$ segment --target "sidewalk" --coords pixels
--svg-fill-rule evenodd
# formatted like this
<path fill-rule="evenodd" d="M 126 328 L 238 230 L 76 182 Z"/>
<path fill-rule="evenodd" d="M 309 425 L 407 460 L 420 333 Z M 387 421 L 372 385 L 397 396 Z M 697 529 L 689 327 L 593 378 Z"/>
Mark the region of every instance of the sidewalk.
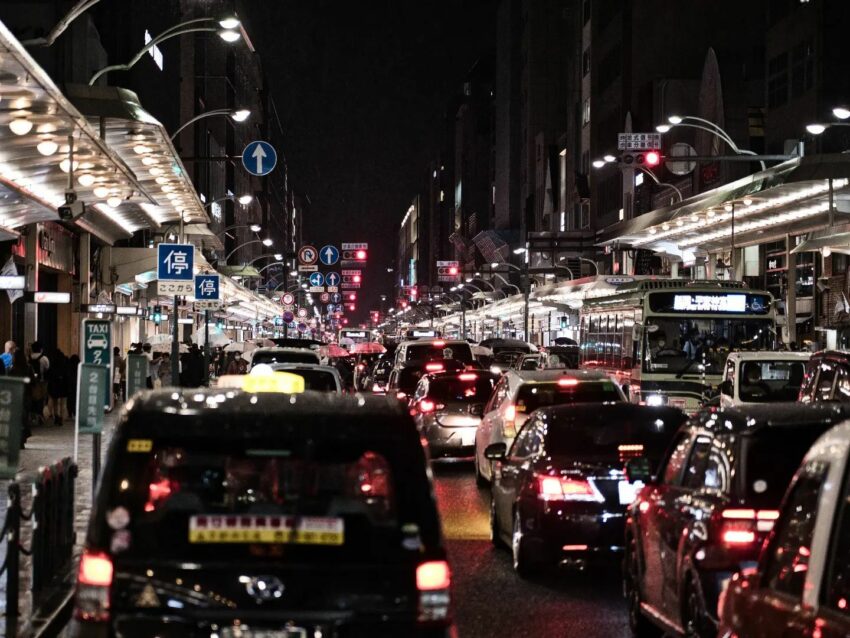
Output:
<path fill-rule="evenodd" d="M 62 427 L 44 426 L 35 428 L 22 453 L 19 472 L 16 478 L 21 487 L 23 510 L 28 513 L 32 504 L 32 490 L 30 486 L 38 468 L 49 465 L 65 457 L 73 457 L 74 427 L 73 422 L 67 421 Z M 92 438 L 89 434 L 80 437 L 78 463 L 79 472 L 75 485 L 75 519 L 76 536 L 75 556 L 80 552 L 92 504 Z M 33 618 L 32 599 L 30 590 L 31 580 L 31 557 L 20 554 L 20 587 L 18 626 L 19 635 L 25 635 L 31 622 L 38 622 L 39 618 Z M 104 455 L 108 448 L 115 421 L 120 410 L 117 408 L 105 416 L 101 450 Z M 0 577 L 0 636 L 6 636 L 6 574 Z M 0 481 L 0 524 L 8 507 L 8 481 Z M 24 548 L 30 547 L 32 527 L 28 521 L 23 521 L 21 539 Z M 0 566 L 5 559 L 6 543 L 0 544 Z"/>

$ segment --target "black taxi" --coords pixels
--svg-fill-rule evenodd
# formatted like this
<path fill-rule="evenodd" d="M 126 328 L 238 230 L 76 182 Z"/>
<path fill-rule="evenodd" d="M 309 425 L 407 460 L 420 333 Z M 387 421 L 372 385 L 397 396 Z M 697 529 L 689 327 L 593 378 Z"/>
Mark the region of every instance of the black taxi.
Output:
<path fill-rule="evenodd" d="M 126 637 L 285 638 L 379 636 L 453 636 L 450 613 L 450 578 L 425 450 L 411 417 L 398 400 L 301 392 L 304 382 L 290 373 L 274 372 L 259 378 L 252 374 L 216 389 L 155 391 L 131 399 L 116 428 L 93 509 L 79 568 L 71 636 Z"/>

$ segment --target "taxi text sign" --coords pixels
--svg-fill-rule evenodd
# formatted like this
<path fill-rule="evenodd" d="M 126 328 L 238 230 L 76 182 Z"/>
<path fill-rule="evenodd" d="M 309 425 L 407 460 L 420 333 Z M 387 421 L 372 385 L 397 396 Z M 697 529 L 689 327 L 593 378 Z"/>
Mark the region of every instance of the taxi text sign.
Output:
<path fill-rule="evenodd" d="M 194 244 L 186 244 L 158 243 L 157 264 L 158 293 L 169 295 L 184 295 L 189 296 L 194 293 Z"/>
<path fill-rule="evenodd" d="M 13 479 L 18 471 L 24 414 L 23 406 L 26 380 L 24 378 L 0 377 L 0 479 L 5 480 Z"/>
<path fill-rule="evenodd" d="M 148 360 L 145 354 L 128 354 L 126 361 L 126 397 L 129 398 L 139 391 L 146 389 L 146 384 L 148 365 Z"/>
<path fill-rule="evenodd" d="M 105 389 L 105 405 L 107 409 L 111 407 L 112 394 L 111 390 L 112 352 L 112 324 L 110 320 L 102 319 L 84 319 L 82 323 L 81 338 L 81 363 L 106 366 L 110 373 L 104 383 Z"/>
<path fill-rule="evenodd" d="M 79 434 L 101 434 L 103 426 L 104 405 L 107 401 L 107 385 L 110 375 L 110 368 L 106 366 L 81 362 L 79 365 L 77 385 L 77 429 Z"/>

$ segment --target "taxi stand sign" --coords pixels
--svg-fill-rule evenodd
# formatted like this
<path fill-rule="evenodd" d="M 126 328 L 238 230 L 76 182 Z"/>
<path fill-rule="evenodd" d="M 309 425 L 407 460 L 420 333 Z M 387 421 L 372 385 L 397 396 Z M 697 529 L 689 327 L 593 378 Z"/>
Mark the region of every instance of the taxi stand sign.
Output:
<path fill-rule="evenodd" d="M 111 391 L 112 351 L 112 321 L 105 319 L 84 319 L 81 334 L 81 359 L 82 363 L 105 366 L 110 373 L 104 382 L 105 392 L 105 408 L 110 410 L 113 393 Z"/>
<path fill-rule="evenodd" d="M 23 426 L 25 389 L 26 379 L 2 376 L 0 380 L 0 480 L 10 480 L 14 478 L 18 471 Z"/>
<path fill-rule="evenodd" d="M 148 360 L 146 355 L 142 354 L 128 354 L 126 361 L 126 397 L 129 398 L 139 391 L 146 389 L 146 384 L 148 365 Z"/>
<path fill-rule="evenodd" d="M 194 293 L 194 270 L 195 258 L 194 254 L 195 246 L 191 244 L 158 243 L 157 268 L 158 290 L 159 294 L 176 296 L 180 295 L 189 296 Z"/>
<path fill-rule="evenodd" d="M 77 394 L 77 434 L 101 434 L 103 428 L 104 406 L 108 400 L 106 396 L 106 388 L 109 378 L 109 368 L 103 365 L 80 363 L 78 375 Z"/>

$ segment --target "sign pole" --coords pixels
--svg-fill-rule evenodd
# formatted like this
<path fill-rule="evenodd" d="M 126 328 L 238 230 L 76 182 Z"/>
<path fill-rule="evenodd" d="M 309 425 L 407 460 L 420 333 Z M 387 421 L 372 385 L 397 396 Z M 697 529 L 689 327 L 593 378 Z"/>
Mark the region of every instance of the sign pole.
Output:
<path fill-rule="evenodd" d="M 179 386 L 179 334 L 178 311 L 179 297 L 175 295 L 173 299 L 172 332 L 171 357 L 171 377 L 173 386 Z"/>
<path fill-rule="evenodd" d="M 209 332 L 209 310 L 207 309 L 204 314 L 205 328 L 204 366 L 204 373 L 203 378 L 208 386 L 210 382 L 209 372 L 210 360 L 211 351 L 210 353 L 210 345 L 209 341 L 210 337 Z"/>

